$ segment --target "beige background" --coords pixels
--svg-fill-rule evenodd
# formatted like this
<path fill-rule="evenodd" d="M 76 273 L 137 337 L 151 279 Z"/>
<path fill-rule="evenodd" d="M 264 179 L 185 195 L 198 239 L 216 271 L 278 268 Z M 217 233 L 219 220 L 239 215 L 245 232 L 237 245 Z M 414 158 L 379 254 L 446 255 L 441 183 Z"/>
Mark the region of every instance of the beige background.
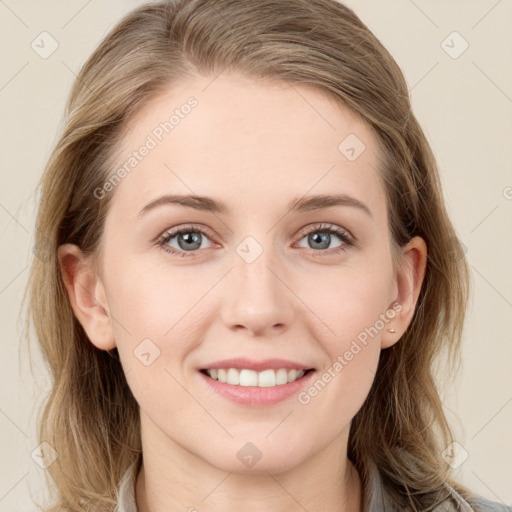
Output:
<path fill-rule="evenodd" d="M 512 5 L 511 0 L 436 1 L 416 0 L 352 0 L 347 2 L 388 48 L 404 71 L 417 117 L 422 124 L 438 159 L 448 207 L 471 266 L 474 294 L 466 325 L 462 370 L 455 383 L 444 394 L 449 417 L 461 448 L 456 449 L 455 473 L 462 482 L 479 493 L 494 500 L 512 504 L 512 335 L 512 175 L 511 171 L 512 155 L 512 32 L 510 28 Z M 62 115 L 64 103 L 75 74 L 105 33 L 123 14 L 141 2 L 126 0 L 103 2 L 99 0 L 46 1 L 0 0 L 0 32 L 2 40 L 0 98 L 2 111 L 0 215 L 1 248 L 0 295 L 2 326 L 2 345 L 0 403 L 1 458 L 0 479 L 0 512 L 31 510 L 31 495 L 43 499 L 44 470 L 30 456 L 38 444 L 35 428 L 35 404 L 48 382 L 38 353 L 33 367 L 38 380 L 32 378 L 25 349 L 20 349 L 20 302 L 32 254 L 35 207 L 34 189 L 51 150 Z M 58 48 L 44 60 L 30 46 L 44 30 L 58 43 Z M 463 47 L 465 39 L 470 46 L 458 58 L 453 58 Z"/>

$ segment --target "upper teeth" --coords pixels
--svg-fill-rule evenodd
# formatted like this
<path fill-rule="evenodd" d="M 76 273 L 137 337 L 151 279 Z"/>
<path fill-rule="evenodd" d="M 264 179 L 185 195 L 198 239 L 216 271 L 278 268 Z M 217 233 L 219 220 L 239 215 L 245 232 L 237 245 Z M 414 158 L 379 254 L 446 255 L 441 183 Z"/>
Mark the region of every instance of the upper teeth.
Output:
<path fill-rule="evenodd" d="M 288 370 L 283 368 L 277 370 L 269 369 L 259 372 L 247 369 L 240 370 L 233 368 L 227 369 L 207 369 L 206 371 L 210 377 L 219 381 L 219 382 L 234 385 L 247 386 L 270 387 L 284 384 L 295 381 L 304 375 L 304 370 L 298 370 L 294 369 Z"/>

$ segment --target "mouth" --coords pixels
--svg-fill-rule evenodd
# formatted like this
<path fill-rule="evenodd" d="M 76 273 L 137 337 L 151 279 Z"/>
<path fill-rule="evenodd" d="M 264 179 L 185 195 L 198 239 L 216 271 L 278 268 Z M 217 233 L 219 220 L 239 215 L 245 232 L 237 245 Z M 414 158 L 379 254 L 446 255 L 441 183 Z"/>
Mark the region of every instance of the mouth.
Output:
<path fill-rule="evenodd" d="M 237 368 L 212 368 L 208 369 L 200 369 L 201 373 L 212 379 L 224 384 L 235 386 L 268 388 L 280 386 L 295 382 L 301 379 L 314 370 L 313 368 L 305 369 L 294 368 L 290 369 L 285 368 L 273 369 L 271 368 L 258 371 L 246 368 L 239 369 Z"/>
<path fill-rule="evenodd" d="M 283 359 L 267 359 L 263 361 L 257 361 L 244 358 L 233 358 L 220 361 L 208 363 L 202 368 L 198 368 L 198 373 L 201 377 L 201 381 L 206 385 L 206 390 L 231 402 L 238 406 L 244 406 L 254 408 L 268 407 L 290 399 L 311 383 L 316 372 L 315 368 L 310 367 L 301 363 Z"/>

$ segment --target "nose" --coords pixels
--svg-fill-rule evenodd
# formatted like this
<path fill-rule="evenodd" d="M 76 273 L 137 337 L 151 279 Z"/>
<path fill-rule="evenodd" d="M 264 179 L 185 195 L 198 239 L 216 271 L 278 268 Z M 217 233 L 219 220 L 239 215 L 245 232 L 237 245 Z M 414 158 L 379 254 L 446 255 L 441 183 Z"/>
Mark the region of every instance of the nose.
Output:
<path fill-rule="evenodd" d="M 267 338 L 281 334 L 290 328 L 294 313 L 294 302 L 299 302 L 287 285 L 286 272 L 266 255 L 270 251 L 264 251 L 255 261 L 248 263 L 242 258 L 236 255 L 234 267 L 228 274 L 221 315 L 224 323 L 230 330 L 246 331 L 249 335 Z"/>

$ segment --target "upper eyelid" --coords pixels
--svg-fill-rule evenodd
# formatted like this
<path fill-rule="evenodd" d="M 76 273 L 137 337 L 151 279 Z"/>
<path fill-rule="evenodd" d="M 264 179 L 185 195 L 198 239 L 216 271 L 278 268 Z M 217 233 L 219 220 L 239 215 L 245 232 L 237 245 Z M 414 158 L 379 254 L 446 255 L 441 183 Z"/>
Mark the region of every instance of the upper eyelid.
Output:
<path fill-rule="evenodd" d="M 189 224 L 184 224 L 186 225 L 166 229 L 162 234 L 158 236 L 158 240 L 168 237 L 173 237 L 177 236 L 181 232 L 200 232 L 206 235 L 210 238 L 215 238 L 210 234 L 211 230 L 201 225 Z"/>

